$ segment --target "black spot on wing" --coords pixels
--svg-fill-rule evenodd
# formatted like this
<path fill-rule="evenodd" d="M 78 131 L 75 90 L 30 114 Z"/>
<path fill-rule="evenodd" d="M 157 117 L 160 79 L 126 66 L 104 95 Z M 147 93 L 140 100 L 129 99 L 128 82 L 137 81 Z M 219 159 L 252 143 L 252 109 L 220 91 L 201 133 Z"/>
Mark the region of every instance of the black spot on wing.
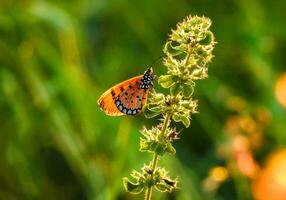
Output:
<path fill-rule="evenodd" d="M 111 90 L 111 93 L 114 98 L 115 94 L 114 90 Z"/>

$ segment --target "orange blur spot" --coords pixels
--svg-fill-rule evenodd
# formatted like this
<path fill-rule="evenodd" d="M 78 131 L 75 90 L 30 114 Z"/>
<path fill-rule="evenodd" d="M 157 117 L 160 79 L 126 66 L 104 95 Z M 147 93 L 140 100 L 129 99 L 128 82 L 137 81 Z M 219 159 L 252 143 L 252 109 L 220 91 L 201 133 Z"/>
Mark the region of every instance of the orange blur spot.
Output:
<path fill-rule="evenodd" d="M 226 168 L 224 167 L 218 166 L 220 167 L 216 167 L 212 169 L 210 173 L 212 178 L 216 181 L 219 182 L 221 182 L 227 179 L 228 175 L 228 172 Z"/>
<path fill-rule="evenodd" d="M 254 181 L 253 188 L 253 192 L 256 200 L 285 200 L 286 196 L 286 149 L 284 149 L 271 155 L 267 162 L 266 166 L 261 172 L 258 178 Z"/>
<path fill-rule="evenodd" d="M 227 106 L 231 109 L 238 112 L 243 112 L 241 111 L 245 110 L 246 106 L 246 104 L 245 100 L 244 100 L 241 98 L 237 96 L 232 96 L 234 97 L 230 97 L 227 102 Z"/>
<path fill-rule="evenodd" d="M 250 177 L 251 178 L 255 178 L 255 177 L 259 171 L 259 166 L 254 159 L 251 153 L 249 152 L 241 152 L 236 155 L 236 160 L 239 171 L 246 176 Z"/>
<path fill-rule="evenodd" d="M 286 73 L 283 74 L 283 75 L 279 77 L 276 83 L 275 88 L 275 94 L 278 101 L 285 109 L 286 107 Z"/>
<path fill-rule="evenodd" d="M 249 116 L 242 118 L 240 121 L 240 125 L 241 129 L 245 131 L 246 133 L 250 134 L 254 132 L 256 128 L 257 124 L 256 126 L 256 122 L 250 117 Z"/>

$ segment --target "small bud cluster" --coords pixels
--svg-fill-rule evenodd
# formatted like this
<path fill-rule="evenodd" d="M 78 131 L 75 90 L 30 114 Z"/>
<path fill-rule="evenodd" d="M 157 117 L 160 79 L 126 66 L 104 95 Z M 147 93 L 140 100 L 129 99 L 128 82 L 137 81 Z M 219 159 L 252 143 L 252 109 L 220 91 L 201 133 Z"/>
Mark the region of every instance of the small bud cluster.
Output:
<path fill-rule="evenodd" d="M 178 24 L 176 30 L 172 30 L 169 40 L 165 45 L 164 52 L 167 56 L 164 60 L 164 64 L 168 69 L 168 75 L 163 76 L 158 80 L 164 84 L 160 84 L 164 87 L 168 87 L 172 86 L 176 84 L 181 84 L 182 88 L 189 86 L 193 87 L 193 80 L 199 79 L 203 79 L 207 78 L 207 65 L 211 60 L 213 56 L 212 51 L 216 43 L 214 39 L 213 33 L 209 30 L 211 25 L 211 21 L 209 18 L 194 16 L 193 17 L 189 16 L 183 22 Z M 190 97 L 192 93 L 186 93 L 185 97 Z M 186 84 L 187 86 L 183 85 Z"/>
<path fill-rule="evenodd" d="M 152 93 L 150 99 L 150 101 L 146 107 L 145 114 L 145 115 L 148 119 L 161 114 L 170 114 L 175 122 L 181 122 L 186 126 L 184 127 L 189 127 L 190 125 L 190 115 L 193 114 L 197 113 L 197 100 L 193 100 L 192 98 L 186 99 L 183 95 L 179 93 L 175 95 L 173 94 L 171 89 L 171 94 L 166 95 L 166 96 L 161 93 Z"/>
<path fill-rule="evenodd" d="M 166 153 L 173 154 L 177 153 L 176 152 L 175 148 L 172 146 L 172 142 L 176 139 L 180 139 L 178 137 L 178 132 L 174 129 L 167 128 L 165 133 L 164 135 L 160 134 L 162 133 L 162 128 L 163 124 L 159 124 L 158 126 L 154 128 L 154 127 L 150 130 L 146 130 L 145 126 L 141 132 L 143 136 L 143 137 L 140 138 L 140 151 L 144 152 L 145 151 L 152 152 L 150 153 L 155 153 L 160 156 L 162 156 Z"/>
<path fill-rule="evenodd" d="M 141 193 L 144 189 L 146 187 L 155 187 L 155 189 L 161 192 L 170 192 L 177 187 L 178 180 L 173 180 L 169 178 L 168 173 L 164 168 L 158 167 L 154 170 L 148 166 L 144 165 L 141 170 L 141 172 L 134 170 L 131 175 L 134 181 L 131 181 L 127 178 L 123 178 L 123 182 L 126 190 L 131 193 L 133 194 L 137 194 Z"/>
<path fill-rule="evenodd" d="M 145 152 L 149 152 L 153 154 L 153 160 L 148 166 L 144 166 L 141 173 L 134 171 L 131 175 L 134 180 L 133 182 L 124 177 L 124 185 L 126 190 L 131 193 L 140 193 L 146 188 L 146 194 L 145 199 L 150 200 L 153 186 L 159 191 L 164 192 L 170 192 L 177 188 L 177 179 L 170 179 L 165 169 L 156 166 L 158 158 L 166 153 L 175 155 L 176 151 L 172 144 L 174 140 L 178 139 L 178 132 L 173 128 L 169 127 L 171 120 L 182 123 L 186 127 L 190 127 L 190 115 L 197 113 L 197 101 L 192 98 L 196 79 L 206 79 L 208 70 L 207 65 L 211 60 L 213 56 L 212 51 L 216 43 L 213 34 L 210 30 L 211 22 L 209 18 L 194 16 L 188 16 L 184 21 L 178 24 L 176 29 L 172 31 L 163 49 L 165 56 L 163 62 L 167 69 L 167 74 L 159 77 L 157 82 L 164 88 L 170 88 L 170 94 L 157 93 L 154 89 L 150 91 L 148 103 L 145 107 L 144 113 L 147 118 L 152 118 L 159 115 L 163 115 L 163 122 L 149 130 L 144 127 L 141 131 L 143 136 L 140 139 L 140 151 Z"/>

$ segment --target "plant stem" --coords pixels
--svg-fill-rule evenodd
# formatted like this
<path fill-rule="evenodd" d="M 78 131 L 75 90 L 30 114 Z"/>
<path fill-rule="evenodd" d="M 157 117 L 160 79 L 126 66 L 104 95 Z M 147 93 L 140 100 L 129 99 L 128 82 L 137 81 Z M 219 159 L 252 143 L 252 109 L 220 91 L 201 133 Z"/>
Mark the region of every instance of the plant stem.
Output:
<path fill-rule="evenodd" d="M 165 118 L 164 121 L 163 127 L 162 128 L 161 135 L 164 136 L 171 117 L 171 114 L 168 113 Z M 158 160 L 158 154 L 154 153 L 153 155 L 153 159 L 151 169 L 151 175 L 149 176 L 153 176 L 153 173 L 156 168 L 156 167 Z M 152 192 L 152 187 L 148 187 L 145 194 L 145 200 L 151 200 Z"/>
<path fill-rule="evenodd" d="M 164 136 L 168 125 L 169 123 L 170 117 L 171 119 L 171 115 L 172 114 L 168 113 L 166 115 L 166 119 L 165 117 L 164 122 L 162 129 L 161 135 Z"/>
<path fill-rule="evenodd" d="M 156 167 L 158 160 L 158 154 L 154 153 L 153 156 L 152 166 L 151 171 L 152 172 L 151 176 L 153 176 L 153 173 Z M 145 198 L 145 200 L 151 200 L 152 191 L 152 187 L 148 187 L 146 191 Z"/>

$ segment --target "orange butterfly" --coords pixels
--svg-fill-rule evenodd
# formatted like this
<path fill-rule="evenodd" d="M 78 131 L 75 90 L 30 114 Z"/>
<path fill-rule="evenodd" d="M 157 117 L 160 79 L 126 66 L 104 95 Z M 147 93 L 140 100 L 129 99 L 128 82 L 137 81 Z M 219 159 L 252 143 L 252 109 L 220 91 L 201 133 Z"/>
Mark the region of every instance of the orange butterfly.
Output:
<path fill-rule="evenodd" d="M 127 80 L 120 83 L 109 89 L 101 95 L 98 101 L 98 104 L 103 111 L 108 115 L 112 116 L 131 115 L 136 115 L 142 111 L 142 107 L 146 104 L 147 100 L 148 91 L 149 85 L 153 86 L 153 82 L 154 77 L 152 68 L 150 67 L 145 71 L 143 75 L 140 75 Z"/>

